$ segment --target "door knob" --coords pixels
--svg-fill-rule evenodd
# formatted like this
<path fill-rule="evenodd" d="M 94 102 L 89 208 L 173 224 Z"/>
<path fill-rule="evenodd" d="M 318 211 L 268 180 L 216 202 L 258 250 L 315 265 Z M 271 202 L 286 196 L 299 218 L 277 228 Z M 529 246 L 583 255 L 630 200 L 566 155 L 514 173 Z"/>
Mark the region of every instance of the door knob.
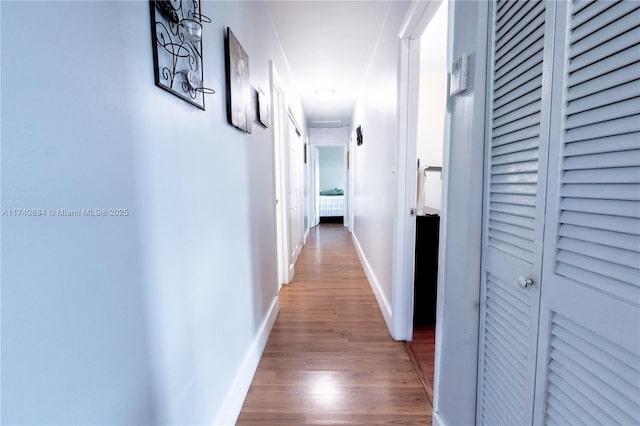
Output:
<path fill-rule="evenodd" d="M 526 278 L 523 276 L 519 276 L 518 279 L 518 284 L 519 284 L 521 288 L 525 289 L 533 285 L 534 283 L 532 278 L 530 277 Z"/>

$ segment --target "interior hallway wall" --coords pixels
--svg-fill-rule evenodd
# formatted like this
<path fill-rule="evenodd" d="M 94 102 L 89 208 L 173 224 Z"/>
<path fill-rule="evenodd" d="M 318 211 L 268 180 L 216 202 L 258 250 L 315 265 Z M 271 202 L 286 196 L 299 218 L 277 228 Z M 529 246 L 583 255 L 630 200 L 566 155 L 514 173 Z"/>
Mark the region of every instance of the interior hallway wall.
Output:
<path fill-rule="evenodd" d="M 286 87 L 292 87 L 288 67 L 265 5 L 261 2 L 203 2 L 202 12 L 214 21 L 204 27 L 204 83 L 217 91 L 207 97 L 204 112 L 154 86 L 148 2 L 1 2 L 2 47 L 2 209 L 52 209 L 56 215 L 2 217 L 2 424 L 211 424 L 220 419 L 228 423 L 240 395 L 231 395 L 252 372 L 243 371 L 243 360 L 253 355 L 258 333 L 277 296 L 272 128 L 266 129 L 254 121 L 251 136 L 227 125 L 223 30 L 229 25 L 249 55 L 251 85 L 269 88 L 269 59 L 273 59 Z M 63 217 L 57 210 L 124 209 L 126 216 Z M 306 129 L 296 95 L 288 93 L 298 122 Z"/>
<path fill-rule="evenodd" d="M 354 164 L 354 216 L 353 232 L 354 238 L 365 261 L 365 267 L 388 325 L 392 314 L 391 309 L 395 213 L 397 201 L 398 140 L 398 94 L 400 46 L 398 32 L 410 2 L 390 2 L 386 18 L 354 111 L 353 129 L 361 124 L 363 133 L 363 144 L 354 146 L 352 157 Z"/>

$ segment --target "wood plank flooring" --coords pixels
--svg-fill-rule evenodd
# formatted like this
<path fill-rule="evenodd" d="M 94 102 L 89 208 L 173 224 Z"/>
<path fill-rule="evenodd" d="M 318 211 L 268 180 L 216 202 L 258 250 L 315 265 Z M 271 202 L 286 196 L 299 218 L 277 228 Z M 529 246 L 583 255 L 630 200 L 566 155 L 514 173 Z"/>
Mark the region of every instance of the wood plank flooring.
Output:
<path fill-rule="evenodd" d="M 291 284 L 283 286 L 280 296 L 280 311 L 238 420 L 237 425 L 286 425 L 290 424 L 357 425 L 424 425 L 431 424 L 432 407 L 402 344 L 391 340 L 352 243 L 350 235 L 342 225 L 323 224 L 312 230 L 309 240 L 297 262 L 295 278 Z"/>
<path fill-rule="evenodd" d="M 428 396 L 429 401 L 433 401 L 434 358 L 435 350 L 435 324 L 414 328 L 413 341 L 404 343 L 405 347 Z"/>

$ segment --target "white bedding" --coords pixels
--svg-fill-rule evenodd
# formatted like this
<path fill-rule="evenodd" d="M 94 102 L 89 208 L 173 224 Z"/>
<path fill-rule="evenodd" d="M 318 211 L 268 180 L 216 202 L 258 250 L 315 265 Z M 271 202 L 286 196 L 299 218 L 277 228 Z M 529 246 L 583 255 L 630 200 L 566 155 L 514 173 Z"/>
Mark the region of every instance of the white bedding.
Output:
<path fill-rule="evenodd" d="M 320 217 L 327 217 L 344 216 L 344 195 L 327 196 L 319 195 L 320 213 Z"/>

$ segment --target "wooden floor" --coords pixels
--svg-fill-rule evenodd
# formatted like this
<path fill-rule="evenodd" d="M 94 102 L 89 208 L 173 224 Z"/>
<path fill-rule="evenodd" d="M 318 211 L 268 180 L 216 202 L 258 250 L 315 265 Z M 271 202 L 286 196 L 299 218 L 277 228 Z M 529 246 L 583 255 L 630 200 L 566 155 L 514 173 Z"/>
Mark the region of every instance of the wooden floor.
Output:
<path fill-rule="evenodd" d="M 389 335 L 348 233 L 342 225 L 324 224 L 314 229 L 297 263 L 295 277 L 292 283 L 282 288 L 279 314 L 238 420 L 237 425 L 337 424 L 396 425 L 431 425 L 432 408 L 426 393 L 417 376 L 402 343 L 393 341 Z"/>
<path fill-rule="evenodd" d="M 433 401 L 434 358 L 435 350 L 435 324 L 433 325 L 424 326 L 414 328 L 413 339 L 411 342 L 405 342 L 405 347 L 412 361 L 418 375 L 426 391 L 429 401 Z"/>

